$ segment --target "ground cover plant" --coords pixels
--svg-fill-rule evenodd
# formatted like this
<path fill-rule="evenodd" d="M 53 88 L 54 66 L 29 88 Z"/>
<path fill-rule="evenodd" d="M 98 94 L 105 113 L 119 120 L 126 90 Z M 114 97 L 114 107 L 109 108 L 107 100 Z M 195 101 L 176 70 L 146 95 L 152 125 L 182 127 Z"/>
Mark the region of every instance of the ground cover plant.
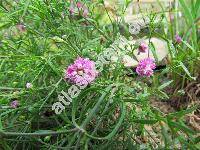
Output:
<path fill-rule="evenodd" d="M 83 1 L 69 0 L 5 0 L 0 2 L 0 115 L 0 150 L 53 149 L 142 149 L 200 149 L 200 109 L 199 105 L 200 97 L 200 82 L 199 65 L 200 61 L 199 32 L 200 0 L 177 0 L 169 3 L 167 7 L 159 0 L 155 2 L 161 11 L 145 10 L 140 6 L 136 14 L 141 14 L 141 20 L 127 21 L 127 11 L 133 3 L 133 10 L 137 4 L 141 4 L 143 0 L 136 2 L 126 0 L 122 1 L 88 0 Z M 168 52 L 163 57 L 163 52 Z M 153 4 L 148 5 L 153 8 Z"/>

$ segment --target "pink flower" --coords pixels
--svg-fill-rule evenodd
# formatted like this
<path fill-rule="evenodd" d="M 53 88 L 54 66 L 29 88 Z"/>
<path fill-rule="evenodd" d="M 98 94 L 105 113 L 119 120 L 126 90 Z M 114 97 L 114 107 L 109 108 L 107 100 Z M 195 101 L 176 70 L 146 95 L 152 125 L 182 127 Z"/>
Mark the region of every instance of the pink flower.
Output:
<path fill-rule="evenodd" d="M 149 58 L 144 58 L 146 59 L 141 60 L 138 65 L 136 69 L 137 74 L 141 76 L 145 76 L 149 77 L 153 75 L 153 69 L 157 68 L 156 67 L 156 64 L 155 64 L 153 59 Z"/>
<path fill-rule="evenodd" d="M 19 25 L 16 25 L 17 29 L 21 32 L 25 32 L 26 30 L 26 29 L 25 25 L 21 24 L 17 24 Z"/>
<path fill-rule="evenodd" d="M 10 106 L 13 108 L 17 108 L 19 104 L 20 103 L 16 100 L 15 100 L 11 102 Z"/>
<path fill-rule="evenodd" d="M 65 79 L 69 79 L 72 82 L 78 85 L 86 85 L 90 83 L 95 80 L 96 76 L 97 78 L 98 73 L 95 67 L 95 62 L 88 59 L 89 58 L 84 58 L 78 57 L 74 62 L 74 64 L 72 64 L 67 68 L 66 72 Z"/>
<path fill-rule="evenodd" d="M 81 2 L 77 2 L 77 8 L 79 8 L 79 9 L 83 7 L 83 4 Z"/>
<path fill-rule="evenodd" d="M 70 5 L 69 11 L 71 15 L 74 15 L 75 11 L 75 9 L 73 5 Z"/>
<path fill-rule="evenodd" d="M 70 14 L 73 15 L 76 13 L 74 12 L 79 12 L 83 17 L 87 17 L 89 13 L 89 11 L 87 7 L 81 2 L 77 2 L 76 5 L 76 7 L 73 1 L 69 2 L 71 3 L 69 9 Z"/>
<path fill-rule="evenodd" d="M 148 45 L 144 42 L 142 42 L 139 46 L 138 51 L 139 49 L 138 54 L 139 55 L 141 53 L 146 53 L 148 50 Z"/>
<path fill-rule="evenodd" d="M 83 11 L 83 17 L 87 17 L 89 13 L 88 9 L 85 7 Z"/>
<path fill-rule="evenodd" d="M 177 34 L 175 36 L 175 40 L 179 45 L 182 41 L 182 38 Z"/>
<path fill-rule="evenodd" d="M 34 86 L 30 83 L 26 83 L 26 88 L 29 89 L 33 87 Z"/>

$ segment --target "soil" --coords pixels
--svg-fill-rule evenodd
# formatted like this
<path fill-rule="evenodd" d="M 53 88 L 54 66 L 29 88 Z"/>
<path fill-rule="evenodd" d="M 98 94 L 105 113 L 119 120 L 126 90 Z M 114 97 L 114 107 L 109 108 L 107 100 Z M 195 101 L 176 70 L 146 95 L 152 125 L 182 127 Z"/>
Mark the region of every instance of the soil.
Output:
<path fill-rule="evenodd" d="M 167 100 L 161 101 L 162 100 L 153 99 L 151 100 L 151 104 L 152 106 L 157 108 L 164 113 L 167 114 L 174 112 L 180 111 L 181 110 L 185 110 L 193 106 L 198 106 L 198 108 L 193 112 L 192 113 L 185 116 L 185 120 L 190 127 L 197 131 L 200 131 L 200 74 L 196 80 L 197 81 L 189 82 L 191 81 L 186 82 L 184 89 L 175 89 L 171 87 L 167 88 L 166 88 L 165 92 L 171 97 Z M 181 92 L 183 94 L 177 94 Z"/>

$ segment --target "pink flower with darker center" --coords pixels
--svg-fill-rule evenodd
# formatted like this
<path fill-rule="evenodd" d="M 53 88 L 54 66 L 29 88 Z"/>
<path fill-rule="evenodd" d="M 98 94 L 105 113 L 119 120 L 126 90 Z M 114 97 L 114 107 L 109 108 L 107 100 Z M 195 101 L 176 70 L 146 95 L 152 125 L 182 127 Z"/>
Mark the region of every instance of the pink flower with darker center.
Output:
<path fill-rule="evenodd" d="M 17 108 L 19 104 L 20 103 L 16 100 L 15 100 L 11 102 L 10 105 L 12 108 Z"/>
<path fill-rule="evenodd" d="M 180 44 L 182 42 L 182 38 L 177 34 L 176 33 L 175 38 L 176 43 Z"/>
<path fill-rule="evenodd" d="M 138 65 L 136 69 L 137 74 L 141 76 L 145 76 L 149 77 L 153 75 L 153 71 L 156 67 L 156 64 L 155 64 L 153 59 L 149 58 L 144 58 L 146 59 L 141 60 Z"/>
<path fill-rule="evenodd" d="M 78 57 L 74 62 L 74 64 L 71 64 L 66 70 L 66 72 L 65 79 L 69 79 L 72 83 L 74 83 L 78 85 L 86 85 L 90 83 L 95 80 L 96 76 L 97 78 L 98 73 L 95 67 L 95 62 L 88 59 L 89 58 L 84 58 Z"/>
<path fill-rule="evenodd" d="M 148 45 L 144 42 L 142 42 L 139 46 L 138 51 L 138 55 L 141 53 L 146 53 L 148 50 Z"/>

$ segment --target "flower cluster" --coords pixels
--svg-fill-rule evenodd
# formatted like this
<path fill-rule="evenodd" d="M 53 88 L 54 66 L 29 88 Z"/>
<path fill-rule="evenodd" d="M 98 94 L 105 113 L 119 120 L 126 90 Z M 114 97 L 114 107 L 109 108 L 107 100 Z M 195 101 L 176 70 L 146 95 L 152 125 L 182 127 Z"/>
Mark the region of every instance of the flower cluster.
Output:
<path fill-rule="evenodd" d="M 141 60 L 138 65 L 136 69 L 137 74 L 141 76 L 145 76 L 149 77 L 153 75 L 153 69 L 157 68 L 156 67 L 156 64 L 155 64 L 153 59 L 149 58 L 144 58 L 146 59 Z"/>
<path fill-rule="evenodd" d="M 11 102 L 10 105 L 12 108 L 17 108 L 19 104 L 19 101 L 17 100 L 15 100 Z"/>
<path fill-rule="evenodd" d="M 73 15 L 77 12 L 79 12 L 79 15 L 80 13 L 83 17 L 87 17 L 89 13 L 89 11 L 87 7 L 81 2 L 77 2 L 76 5 L 74 1 L 71 1 L 71 3 L 69 9 L 70 14 Z"/>
<path fill-rule="evenodd" d="M 26 26 L 22 24 L 17 24 L 16 27 L 21 33 L 26 32 Z"/>
<path fill-rule="evenodd" d="M 141 53 L 146 53 L 148 50 L 148 45 L 144 42 L 142 42 L 139 46 L 138 51 L 138 55 Z"/>
<path fill-rule="evenodd" d="M 79 57 L 78 59 L 74 61 L 74 64 L 72 64 L 67 68 L 66 72 L 65 79 L 69 79 L 72 83 L 74 83 L 78 85 L 86 85 L 90 83 L 95 80 L 95 79 L 98 74 L 98 73 L 95 67 L 95 62 L 90 60 L 87 58 L 83 58 Z"/>
<path fill-rule="evenodd" d="M 175 40 L 177 44 L 180 44 L 182 42 L 182 38 L 177 34 L 175 36 Z"/>

